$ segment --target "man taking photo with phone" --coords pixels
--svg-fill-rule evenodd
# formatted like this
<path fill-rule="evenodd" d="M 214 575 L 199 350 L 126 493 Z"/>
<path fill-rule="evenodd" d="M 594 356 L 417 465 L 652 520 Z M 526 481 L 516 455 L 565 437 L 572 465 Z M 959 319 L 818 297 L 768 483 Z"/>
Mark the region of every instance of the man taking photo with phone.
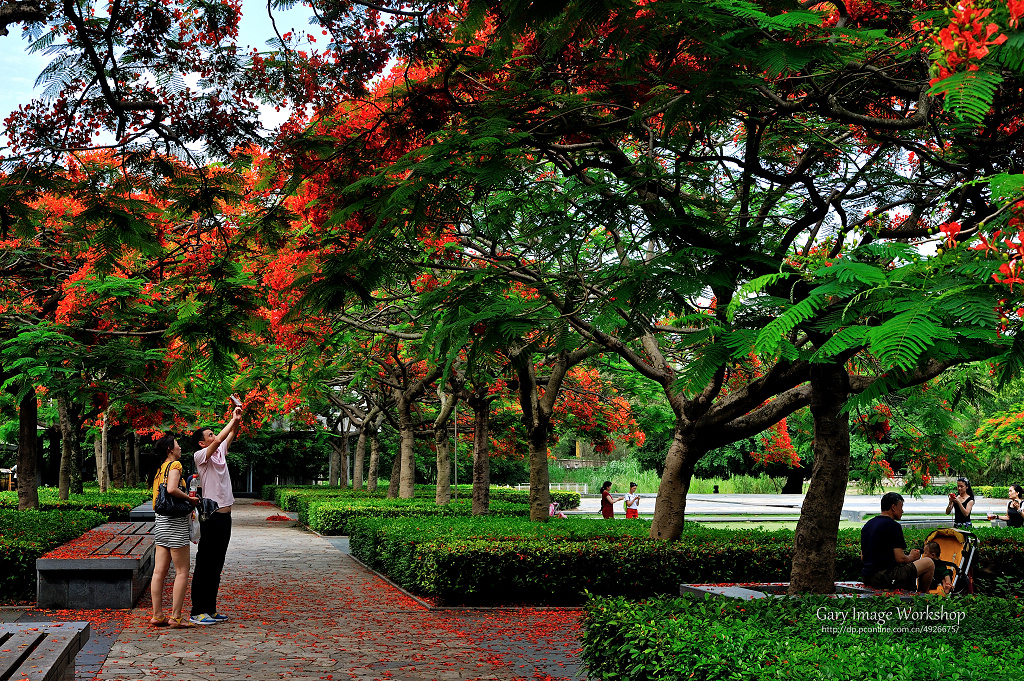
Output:
<path fill-rule="evenodd" d="M 209 515 L 208 519 L 200 524 L 200 536 L 193 573 L 191 622 L 200 625 L 215 624 L 226 620 L 227 616 L 218 612 L 216 604 L 221 578 L 231 534 L 231 508 L 234 502 L 231 480 L 227 463 L 228 448 L 235 438 L 242 415 L 242 407 L 235 406 L 232 418 L 216 436 L 210 428 L 201 428 L 194 431 L 193 438 L 196 448 L 194 461 L 199 473 L 204 497 L 216 502 L 219 507 L 218 511 Z M 232 395 L 232 402 L 239 406 L 240 402 Z"/>

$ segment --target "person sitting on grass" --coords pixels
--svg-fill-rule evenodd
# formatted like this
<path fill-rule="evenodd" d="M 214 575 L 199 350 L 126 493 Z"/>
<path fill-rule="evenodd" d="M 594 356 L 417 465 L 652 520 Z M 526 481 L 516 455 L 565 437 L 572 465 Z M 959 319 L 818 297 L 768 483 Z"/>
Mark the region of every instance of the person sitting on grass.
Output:
<path fill-rule="evenodd" d="M 932 559 L 935 567 L 934 569 L 931 590 L 941 586 L 944 593 L 948 594 L 952 591 L 954 574 L 949 562 L 941 560 L 941 548 L 937 542 L 927 542 L 924 546 L 923 555 Z"/>
<path fill-rule="evenodd" d="M 601 491 L 601 510 L 603 518 L 608 519 L 614 519 L 614 508 L 613 504 L 623 500 L 624 497 L 613 499 L 611 495 L 610 490 L 612 484 L 611 481 L 606 481 L 602 484 Z"/>
<path fill-rule="evenodd" d="M 889 492 L 881 497 L 881 513 L 866 522 L 861 531 L 862 580 L 866 585 L 881 589 L 902 589 L 926 592 L 930 589 L 935 568 L 932 558 L 922 557 L 918 548 L 906 553 L 906 543 L 901 525 L 897 521 L 902 519 L 904 500 L 897 492 Z"/>

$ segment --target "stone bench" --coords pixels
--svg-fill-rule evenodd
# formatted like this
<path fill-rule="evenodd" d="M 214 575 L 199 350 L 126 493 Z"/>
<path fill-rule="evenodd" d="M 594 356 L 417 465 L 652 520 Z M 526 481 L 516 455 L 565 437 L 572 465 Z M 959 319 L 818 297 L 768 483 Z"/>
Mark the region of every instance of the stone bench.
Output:
<path fill-rule="evenodd" d="M 0 679 L 11 679 L 19 681 L 75 681 L 75 657 L 88 641 L 90 634 L 90 622 L 48 622 L 44 623 L 0 623 Z"/>
<path fill-rule="evenodd" d="M 155 547 L 152 535 L 153 522 L 114 522 L 100 526 L 37 559 L 37 607 L 43 609 L 131 609 L 153 577 Z"/>
<path fill-rule="evenodd" d="M 152 501 L 148 501 L 132 509 L 129 514 L 129 520 L 137 522 L 151 522 L 155 521 L 155 514 Z"/>

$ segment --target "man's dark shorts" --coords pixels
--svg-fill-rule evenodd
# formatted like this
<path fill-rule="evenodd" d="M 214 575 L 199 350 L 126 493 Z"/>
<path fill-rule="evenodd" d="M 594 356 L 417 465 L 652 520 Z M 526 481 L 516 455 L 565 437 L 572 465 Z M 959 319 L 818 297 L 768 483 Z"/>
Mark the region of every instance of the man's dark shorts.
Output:
<path fill-rule="evenodd" d="M 916 591 L 918 587 L 918 575 L 916 566 L 912 563 L 901 563 L 890 569 L 877 572 L 864 582 L 869 586 L 881 589 L 903 589 Z"/>

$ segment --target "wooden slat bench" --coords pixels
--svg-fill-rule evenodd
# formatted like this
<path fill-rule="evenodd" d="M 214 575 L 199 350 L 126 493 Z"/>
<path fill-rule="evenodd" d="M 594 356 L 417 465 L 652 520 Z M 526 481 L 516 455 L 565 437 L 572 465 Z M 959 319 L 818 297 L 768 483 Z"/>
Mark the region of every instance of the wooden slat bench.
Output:
<path fill-rule="evenodd" d="M 0 679 L 15 681 L 75 681 L 75 657 L 88 641 L 90 633 L 90 622 L 42 622 L 38 623 L 0 623 Z"/>
<path fill-rule="evenodd" d="M 37 559 L 37 608 L 46 609 L 130 609 L 148 585 L 153 572 L 155 551 L 152 535 L 153 522 L 114 522 L 100 526 Z"/>

